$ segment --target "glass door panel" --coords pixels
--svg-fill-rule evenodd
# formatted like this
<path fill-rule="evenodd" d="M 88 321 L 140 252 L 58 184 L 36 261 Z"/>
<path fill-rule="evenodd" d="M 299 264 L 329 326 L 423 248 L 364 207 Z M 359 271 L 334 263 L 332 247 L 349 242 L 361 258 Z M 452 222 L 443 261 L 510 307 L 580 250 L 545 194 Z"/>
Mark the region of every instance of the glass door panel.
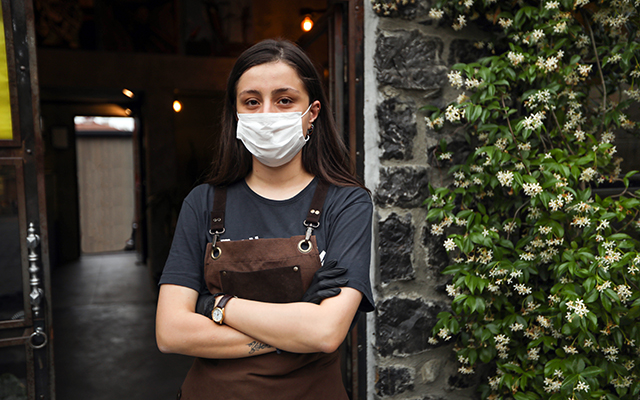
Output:
<path fill-rule="evenodd" d="M 26 346 L 24 345 L 0 347 L 0 400 L 10 399 L 13 400 L 28 400 L 28 379 L 27 356 Z M 0 345 L 2 345 L 2 341 L 0 338 Z"/>
<path fill-rule="evenodd" d="M 0 265 L 0 305 L 0 321 L 14 321 L 24 319 L 25 312 L 24 289 L 24 275 L 21 246 L 23 234 L 21 234 L 20 222 L 21 218 L 21 200 L 23 196 L 23 190 L 21 169 L 15 164 L 7 164 L 0 161 L 0 254 L 2 258 Z"/>

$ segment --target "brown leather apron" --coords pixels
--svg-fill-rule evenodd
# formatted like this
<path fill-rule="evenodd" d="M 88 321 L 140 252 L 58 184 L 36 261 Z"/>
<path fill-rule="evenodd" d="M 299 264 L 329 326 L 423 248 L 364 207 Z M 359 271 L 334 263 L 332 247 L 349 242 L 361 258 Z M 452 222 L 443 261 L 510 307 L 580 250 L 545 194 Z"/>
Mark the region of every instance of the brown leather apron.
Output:
<path fill-rule="evenodd" d="M 310 284 L 314 274 L 321 266 L 316 240 L 311 231 L 319 226 L 320 214 L 329 185 L 319 180 L 305 223 L 307 234 L 288 238 L 227 241 L 218 241 L 219 236 L 224 232 L 224 217 L 226 205 L 226 188 L 216 188 L 212 214 L 211 232 L 214 236 L 212 243 L 207 243 L 204 271 L 206 284 L 211 293 L 223 292 L 245 299 L 276 303 L 299 302 Z M 342 382 L 338 351 L 329 354 L 323 353 L 301 354 L 282 352 L 237 359 L 212 359 L 196 358 L 181 388 L 181 398 L 185 400 L 224 399 L 279 399 L 340 400 L 348 398 Z"/>

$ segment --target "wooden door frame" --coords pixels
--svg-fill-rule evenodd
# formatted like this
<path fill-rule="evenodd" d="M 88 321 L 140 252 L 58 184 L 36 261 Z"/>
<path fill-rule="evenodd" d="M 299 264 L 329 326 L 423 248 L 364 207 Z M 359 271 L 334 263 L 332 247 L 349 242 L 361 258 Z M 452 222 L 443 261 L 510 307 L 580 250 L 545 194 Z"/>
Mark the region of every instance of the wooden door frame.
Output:
<path fill-rule="evenodd" d="M 333 108 L 338 129 L 344 133 L 344 138 L 350 154 L 351 168 L 361 181 L 364 181 L 364 11 L 363 0 L 327 0 L 327 12 L 315 22 L 314 29 L 301 37 L 297 42 L 302 48 L 306 48 L 326 32 L 329 38 L 329 98 Z M 366 399 L 368 394 L 367 357 L 367 333 L 366 318 L 363 316 L 347 337 L 347 347 L 350 359 L 350 392 L 353 399 Z"/>
<path fill-rule="evenodd" d="M 0 140 L 0 156 L 3 164 L 15 164 L 18 182 L 19 223 L 24 305 L 24 319 L 2 322 L 0 328 L 24 328 L 22 335 L 4 339 L 1 346 L 25 345 L 27 372 L 27 394 L 29 399 L 55 399 L 53 359 L 50 276 L 48 246 L 48 238 L 43 155 L 44 149 L 40 124 L 39 94 L 37 72 L 33 5 L 31 0 L 2 0 L 2 5 L 11 109 L 12 140 Z"/>

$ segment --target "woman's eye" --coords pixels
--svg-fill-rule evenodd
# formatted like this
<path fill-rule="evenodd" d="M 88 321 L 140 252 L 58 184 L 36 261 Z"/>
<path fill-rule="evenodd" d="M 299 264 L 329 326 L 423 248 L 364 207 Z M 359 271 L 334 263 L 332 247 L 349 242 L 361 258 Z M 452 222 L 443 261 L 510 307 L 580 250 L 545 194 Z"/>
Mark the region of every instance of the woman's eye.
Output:
<path fill-rule="evenodd" d="M 255 106 L 259 104 L 257 100 L 248 100 L 244 103 L 248 106 Z"/>
<path fill-rule="evenodd" d="M 293 102 L 292 100 L 287 98 L 282 98 L 284 99 L 280 99 L 279 102 L 280 103 L 284 105 L 288 105 L 292 103 Z"/>

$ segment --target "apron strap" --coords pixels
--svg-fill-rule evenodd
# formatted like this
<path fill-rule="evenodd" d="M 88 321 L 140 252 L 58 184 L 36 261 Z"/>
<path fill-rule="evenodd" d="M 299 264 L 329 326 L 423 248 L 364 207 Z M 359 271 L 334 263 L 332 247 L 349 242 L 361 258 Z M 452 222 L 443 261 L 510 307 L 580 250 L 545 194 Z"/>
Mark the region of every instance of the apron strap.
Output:
<path fill-rule="evenodd" d="M 304 225 L 308 227 L 316 228 L 319 226 L 319 222 L 322 209 L 327 192 L 329 187 L 329 183 L 322 180 L 319 180 L 315 191 L 314 196 L 311 202 L 310 209 L 304 222 Z"/>
<path fill-rule="evenodd" d="M 213 208 L 211 214 L 211 224 L 210 233 L 213 235 L 218 236 L 225 232 L 225 228 L 224 226 L 225 222 L 225 215 L 227 192 L 227 187 L 215 187 L 214 196 Z"/>

